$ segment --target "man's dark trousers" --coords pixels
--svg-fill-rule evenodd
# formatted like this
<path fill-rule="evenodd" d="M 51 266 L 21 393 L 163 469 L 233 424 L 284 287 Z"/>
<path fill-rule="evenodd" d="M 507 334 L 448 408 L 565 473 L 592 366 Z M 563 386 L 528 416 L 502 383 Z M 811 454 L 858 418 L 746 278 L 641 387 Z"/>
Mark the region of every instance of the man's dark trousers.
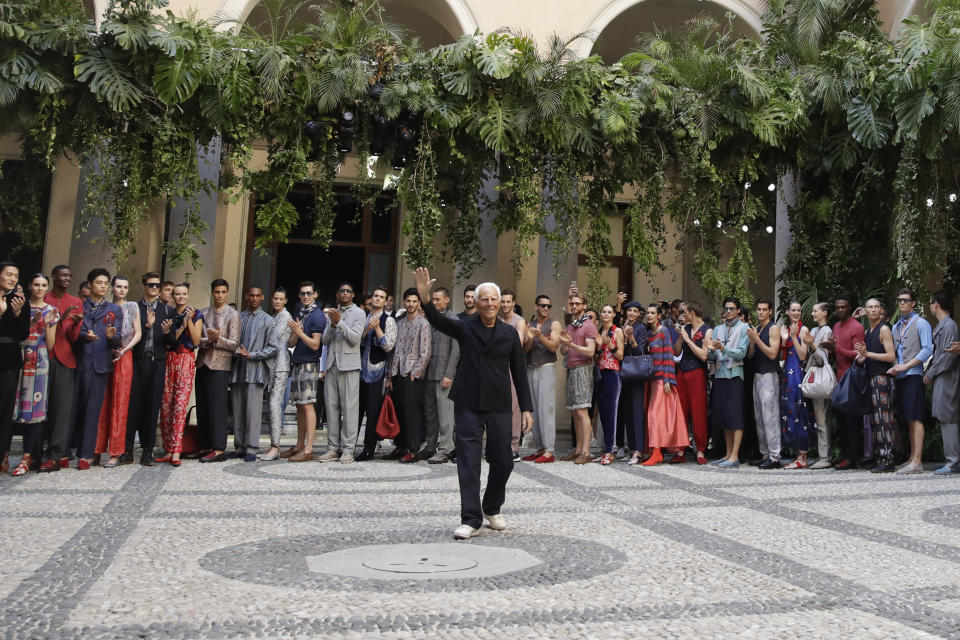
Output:
<path fill-rule="evenodd" d="M 512 412 L 479 412 L 457 409 L 455 436 L 461 504 L 461 523 L 479 529 L 483 523 L 483 515 L 498 515 L 505 500 L 505 486 L 513 470 L 512 437 Z M 486 488 L 482 501 L 480 497 L 480 475 L 484 428 L 487 434 L 486 458 L 489 464 L 489 469 Z"/>
<path fill-rule="evenodd" d="M 363 450 L 373 452 L 376 448 L 379 438 L 376 433 L 376 428 L 383 402 L 383 390 L 384 384 L 382 380 L 372 383 L 367 383 L 361 380 L 359 387 L 360 396 L 358 426 L 366 415 L 367 420 L 364 435 Z"/>
<path fill-rule="evenodd" d="M 157 424 L 164 386 L 166 363 L 164 359 L 156 359 L 151 355 L 133 359 L 133 372 L 126 435 L 126 444 L 125 451 L 132 454 L 135 436 L 138 432 L 143 458 L 152 457 L 156 439 Z"/>
<path fill-rule="evenodd" d="M 56 358 L 51 356 L 49 360 L 50 366 L 48 381 L 48 418 L 43 427 L 43 436 L 41 440 L 47 442 L 46 459 L 56 461 L 65 456 L 75 424 L 74 411 L 74 398 L 76 391 L 75 370 L 62 364 Z M 37 450 L 37 460 L 41 457 L 41 452 Z M 42 443 L 38 440 L 38 449 Z"/>
<path fill-rule="evenodd" d="M 229 371 L 212 370 L 205 366 L 197 367 L 196 378 L 196 403 L 197 409 L 198 431 L 202 450 L 225 450 L 227 438 L 228 404 L 228 393 Z"/>
<path fill-rule="evenodd" d="M 420 435 L 424 419 L 424 413 L 423 409 L 425 388 L 423 379 L 410 380 L 409 376 L 396 375 L 392 377 L 393 397 L 400 424 L 399 446 L 406 450 L 415 454 L 419 449 L 422 442 Z"/>
<path fill-rule="evenodd" d="M 839 441 L 842 451 L 842 458 L 850 461 L 854 463 L 858 461 L 862 445 L 863 421 L 863 415 L 852 415 L 836 411 Z"/>

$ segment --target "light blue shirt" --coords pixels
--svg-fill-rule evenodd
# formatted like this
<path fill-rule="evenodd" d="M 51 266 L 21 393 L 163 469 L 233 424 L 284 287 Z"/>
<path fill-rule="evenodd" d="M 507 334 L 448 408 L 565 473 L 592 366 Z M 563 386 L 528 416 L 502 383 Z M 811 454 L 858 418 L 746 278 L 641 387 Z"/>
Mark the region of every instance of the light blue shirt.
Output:
<path fill-rule="evenodd" d="M 724 344 L 721 352 L 715 351 L 709 351 L 709 360 L 718 362 L 714 377 L 720 379 L 744 378 L 744 371 L 743 360 L 747 352 L 749 344 L 749 338 L 746 332 L 746 326 L 739 318 L 732 326 L 724 322 L 714 329 L 713 338 Z"/>
<path fill-rule="evenodd" d="M 917 317 L 915 324 L 918 332 L 921 348 L 915 357 L 920 362 L 913 367 L 897 374 L 896 378 L 901 379 L 911 375 L 923 375 L 923 365 L 933 354 L 932 328 L 927 320 L 922 317 Z M 908 331 L 912 319 L 919 314 L 915 311 L 909 314 L 902 316 L 894 326 L 893 331 L 895 336 L 900 335 Z M 904 340 L 898 340 L 896 344 L 896 355 L 898 364 L 906 364 L 903 353 L 904 347 Z"/>

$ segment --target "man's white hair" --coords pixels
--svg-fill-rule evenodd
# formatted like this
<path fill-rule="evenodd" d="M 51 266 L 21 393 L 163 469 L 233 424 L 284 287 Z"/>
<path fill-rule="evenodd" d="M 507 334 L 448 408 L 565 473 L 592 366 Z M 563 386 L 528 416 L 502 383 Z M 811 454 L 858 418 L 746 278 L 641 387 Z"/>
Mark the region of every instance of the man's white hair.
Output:
<path fill-rule="evenodd" d="M 496 283 L 490 282 L 485 282 L 476 286 L 475 290 L 478 297 L 479 296 L 480 290 L 484 288 L 490 288 L 494 290 L 498 299 L 501 297 L 501 291 L 499 287 Z"/>

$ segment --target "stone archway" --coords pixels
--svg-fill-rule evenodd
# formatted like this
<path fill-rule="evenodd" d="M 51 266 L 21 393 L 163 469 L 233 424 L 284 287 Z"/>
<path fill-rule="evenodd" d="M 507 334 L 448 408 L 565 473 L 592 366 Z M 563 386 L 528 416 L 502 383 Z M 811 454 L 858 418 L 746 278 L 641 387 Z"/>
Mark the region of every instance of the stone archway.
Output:
<path fill-rule="evenodd" d="M 387 5 L 387 15 L 404 26 L 417 30 L 425 46 L 434 46 L 443 40 L 452 41 L 464 34 L 474 33 L 479 27 L 478 22 L 468 0 L 395 0 Z M 262 0 L 222 0 L 214 13 L 222 18 L 230 19 L 232 25 L 244 24 Z"/>
<path fill-rule="evenodd" d="M 727 11 L 736 15 L 734 29 L 746 35 L 759 38 L 762 30 L 762 13 L 761 2 L 748 0 L 712 0 L 706 3 L 699 0 L 608 0 L 595 12 L 582 31 L 586 35 L 577 42 L 576 53 L 584 57 L 593 53 L 606 54 L 605 62 L 612 63 L 619 55 L 612 60 L 606 60 L 614 52 L 626 53 L 636 35 L 654 28 L 677 26 L 681 21 L 702 13 L 707 13 L 722 20 Z"/>

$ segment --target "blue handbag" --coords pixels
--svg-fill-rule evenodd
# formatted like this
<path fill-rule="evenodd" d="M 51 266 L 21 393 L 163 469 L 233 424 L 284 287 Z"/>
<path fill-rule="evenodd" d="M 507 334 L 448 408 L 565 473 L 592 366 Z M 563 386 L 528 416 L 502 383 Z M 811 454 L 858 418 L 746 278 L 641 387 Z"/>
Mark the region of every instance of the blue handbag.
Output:
<path fill-rule="evenodd" d="M 629 382 L 642 381 L 648 380 L 654 378 L 654 372 L 653 359 L 651 355 L 640 355 L 636 356 L 625 356 L 621 364 L 620 374 L 621 380 Z"/>
<path fill-rule="evenodd" d="M 869 382 L 866 369 L 863 365 L 853 364 L 843 375 L 831 394 L 831 402 L 836 410 L 849 415 L 863 415 L 871 412 L 872 404 L 869 388 Z"/>

